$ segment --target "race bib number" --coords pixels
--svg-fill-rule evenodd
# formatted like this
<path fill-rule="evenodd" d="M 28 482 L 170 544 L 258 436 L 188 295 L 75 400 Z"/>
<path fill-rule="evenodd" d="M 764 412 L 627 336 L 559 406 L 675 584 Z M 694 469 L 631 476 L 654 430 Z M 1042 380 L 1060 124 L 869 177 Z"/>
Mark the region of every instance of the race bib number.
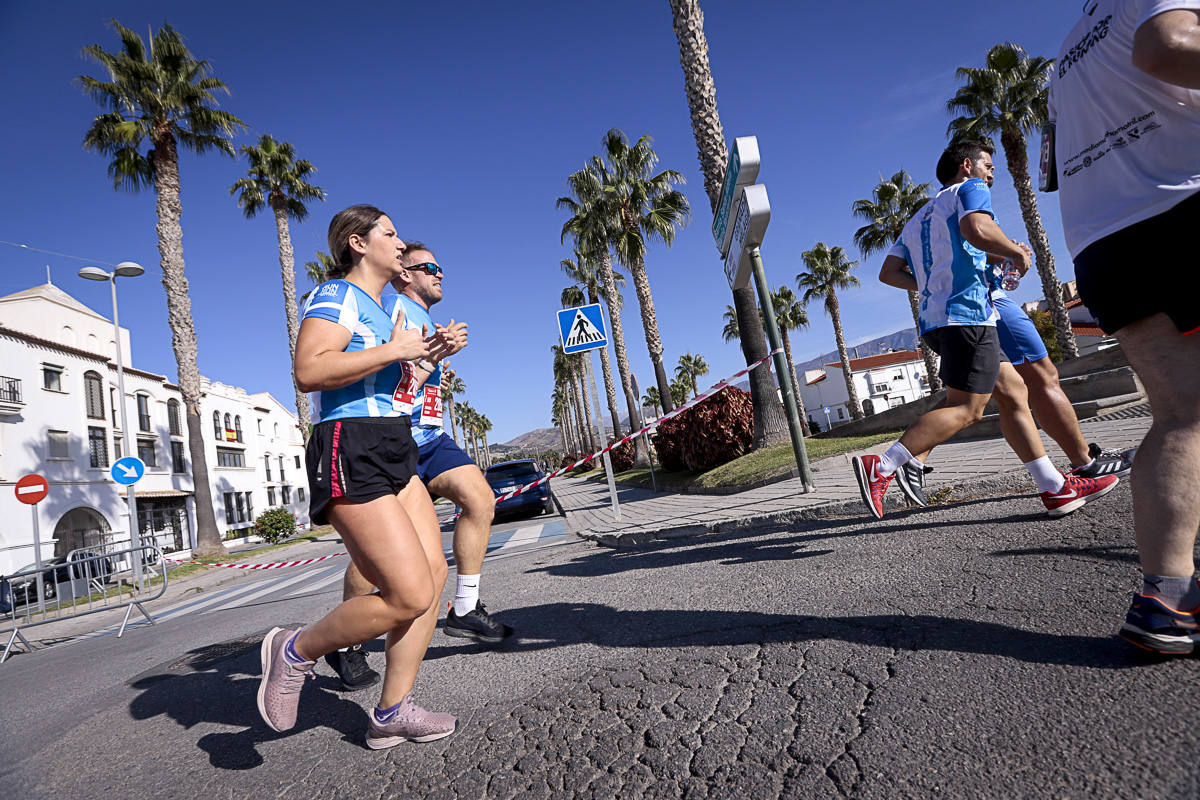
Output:
<path fill-rule="evenodd" d="M 408 415 L 412 413 L 416 390 L 413 367 L 407 362 L 401 362 L 401 377 L 394 392 L 392 400 L 394 412 L 403 415 Z"/>
<path fill-rule="evenodd" d="M 443 427 L 443 411 L 441 397 L 440 386 L 427 384 L 424 388 L 422 405 L 420 411 L 420 426 L 425 427 Z"/>

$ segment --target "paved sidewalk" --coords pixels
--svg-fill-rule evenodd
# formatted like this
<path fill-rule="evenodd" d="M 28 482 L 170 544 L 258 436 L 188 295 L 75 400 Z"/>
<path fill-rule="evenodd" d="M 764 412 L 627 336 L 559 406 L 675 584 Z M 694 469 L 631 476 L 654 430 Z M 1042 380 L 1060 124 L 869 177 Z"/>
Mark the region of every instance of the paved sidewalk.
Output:
<path fill-rule="evenodd" d="M 866 514 L 850 465 L 851 453 L 821 460 L 813 465 L 816 490 L 805 495 L 800 478 L 793 478 L 753 490 L 726 496 L 677 494 L 630 487 L 617 487 L 622 519 L 615 520 L 606 483 L 578 478 L 557 478 L 552 485 L 572 533 L 611 547 L 633 546 L 656 539 L 667 539 L 774 522 L 785 523 L 821 517 Z M 1035 488 L 1030 477 L 1002 437 L 946 443 L 937 448 L 928 461 L 934 471 L 927 476 L 927 491 L 949 486 L 958 494 Z M 1080 422 L 1085 439 L 1107 448 L 1125 449 L 1140 443 L 1151 423 L 1148 404 Z M 1066 460 L 1058 446 L 1042 433 L 1047 453 L 1058 465 L 1066 467 Z M 898 490 L 888 494 L 888 508 L 897 508 L 903 499 Z M 887 449 L 887 443 L 860 452 L 880 453 Z"/>

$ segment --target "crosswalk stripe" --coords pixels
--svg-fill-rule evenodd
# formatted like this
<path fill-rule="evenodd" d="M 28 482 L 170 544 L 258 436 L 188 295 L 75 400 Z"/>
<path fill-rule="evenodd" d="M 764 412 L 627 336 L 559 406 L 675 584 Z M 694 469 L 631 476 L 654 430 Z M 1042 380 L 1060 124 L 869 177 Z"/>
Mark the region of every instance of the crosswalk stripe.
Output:
<path fill-rule="evenodd" d="M 344 567 L 338 567 L 330 574 L 326 575 L 315 582 L 304 585 L 286 595 L 289 598 L 297 596 L 301 594 L 313 593 L 332 583 L 343 580 L 344 571 Z"/>
<path fill-rule="evenodd" d="M 288 577 L 283 580 L 268 581 L 268 585 L 258 591 L 244 596 L 240 596 L 221 605 L 208 609 L 203 613 L 213 613 L 245 605 L 261 597 L 283 589 L 300 581 L 306 581 L 314 577 L 313 572 L 303 572 L 298 575 Z M 324 573 L 335 573 L 327 577 L 331 579 L 340 579 L 343 571 L 341 567 L 336 567 L 331 570 L 323 570 Z M 305 586 L 306 591 L 309 586 Z"/>
<path fill-rule="evenodd" d="M 522 545 L 536 542 L 539 538 L 544 525 L 539 525 L 530 527 L 518 529 L 503 545 L 494 552 L 499 553 L 511 550 Z"/>

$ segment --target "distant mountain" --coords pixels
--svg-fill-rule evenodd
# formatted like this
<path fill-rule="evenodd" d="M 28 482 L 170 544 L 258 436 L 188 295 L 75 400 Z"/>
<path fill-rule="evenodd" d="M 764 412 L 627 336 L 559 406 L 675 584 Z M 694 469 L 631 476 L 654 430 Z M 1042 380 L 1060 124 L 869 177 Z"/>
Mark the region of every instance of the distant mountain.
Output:
<path fill-rule="evenodd" d="M 850 358 L 859 358 L 890 351 L 913 350 L 917 348 L 918 338 L 916 328 L 909 328 L 848 348 Z M 561 436 L 557 428 L 551 427 L 537 429 L 520 435 L 502 444 L 493 444 L 492 449 L 499 453 L 520 449 L 535 448 L 561 448 L 562 444 Z M 836 349 L 808 361 L 796 364 L 796 371 L 799 376 L 804 370 L 824 368 L 825 364 L 840 361 Z M 744 380 L 734 385 L 744 390 L 749 391 L 749 380 Z M 622 425 L 627 427 L 627 415 L 621 415 Z M 605 416 L 606 425 L 611 427 L 611 419 Z"/>

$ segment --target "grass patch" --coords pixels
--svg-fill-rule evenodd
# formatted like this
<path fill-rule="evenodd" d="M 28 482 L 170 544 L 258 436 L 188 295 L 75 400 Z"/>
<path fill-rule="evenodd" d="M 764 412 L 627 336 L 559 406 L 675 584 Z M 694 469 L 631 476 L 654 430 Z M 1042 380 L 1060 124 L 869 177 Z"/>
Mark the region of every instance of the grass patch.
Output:
<path fill-rule="evenodd" d="M 747 486 L 788 472 L 795 467 L 795 458 L 790 441 L 748 454 L 706 472 L 683 472 L 671 473 L 660 470 L 656 471 L 658 485 L 679 488 L 694 486 L 708 488 Z M 901 431 L 860 436 L 813 439 L 805 439 L 810 463 L 834 456 L 865 449 L 877 444 L 896 440 Z M 646 468 L 636 468 L 614 475 L 618 483 L 649 488 L 651 484 L 650 470 Z M 596 474 L 588 476 L 588 480 L 604 482 L 607 478 L 601 469 Z"/>

